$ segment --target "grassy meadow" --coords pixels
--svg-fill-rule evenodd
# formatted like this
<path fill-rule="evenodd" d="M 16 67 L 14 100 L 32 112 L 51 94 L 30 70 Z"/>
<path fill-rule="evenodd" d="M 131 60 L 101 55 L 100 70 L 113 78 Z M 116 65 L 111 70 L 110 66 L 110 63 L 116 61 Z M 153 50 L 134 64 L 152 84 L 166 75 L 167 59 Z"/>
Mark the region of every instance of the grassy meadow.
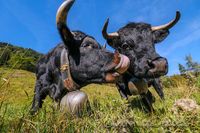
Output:
<path fill-rule="evenodd" d="M 42 108 L 36 116 L 32 116 L 28 113 L 30 109 L 33 96 L 35 77 L 34 73 L 29 72 L 22 70 L 9 69 L 5 68 L 0 68 L 0 133 L 9 132 L 48 132 L 65 132 L 69 133 L 78 132 L 121 132 L 174 132 L 200 132 L 200 111 L 186 112 L 180 110 L 177 112 L 172 111 L 173 105 L 175 101 L 181 98 L 190 98 L 195 100 L 200 106 L 200 78 L 192 78 L 189 80 L 179 76 L 167 77 L 163 78 L 164 92 L 166 97 L 165 101 L 162 101 L 151 87 L 151 91 L 156 97 L 156 101 L 154 104 L 155 112 L 151 114 L 145 113 L 141 104 L 139 96 L 131 96 L 128 101 L 122 100 L 115 86 L 111 84 L 105 85 L 100 85 L 92 84 L 85 87 L 82 90 L 88 94 L 91 106 L 91 110 L 89 114 L 85 113 L 81 118 L 62 113 L 58 110 L 54 109 L 52 100 L 48 97 L 45 101 Z"/>

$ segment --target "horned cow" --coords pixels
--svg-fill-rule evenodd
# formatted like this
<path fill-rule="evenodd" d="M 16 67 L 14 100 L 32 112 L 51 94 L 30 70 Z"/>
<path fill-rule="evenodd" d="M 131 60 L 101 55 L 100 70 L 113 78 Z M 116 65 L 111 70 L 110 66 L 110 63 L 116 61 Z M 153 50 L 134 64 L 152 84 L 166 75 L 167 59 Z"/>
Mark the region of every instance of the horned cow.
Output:
<path fill-rule="evenodd" d="M 124 74 L 122 80 L 116 83 L 121 96 L 127 98 L 128 95 L 132 95 L 132 92 L 138 92 L 142 96 L 142 100 L 147 107 L 148 111 L 153 111 L 152 102 L 154 102 L 154 98 L 151 93 L 148 89 L 148 84 L 154 86 L 161 98 L 164 98 L 164 94 L 162 90 L 161 84 L 159 82 L 159 77 L 167 74 L 168 70 L 168 63 L 166 58 L 162 57 L 156 52 L 155 48 L 155 44 L 162 42 L 169 34 L 169 29 L 173 27 L 177 23 L 180 18 L 180 12 L 177 11 L 175 19 L 164 25 L 158 26 L 152 26 L 149 24 L 141 22 L 137 23 L 132 22 L 121 28 L 116 32 L 111 33 L 107 33 L 107 29 L 109 21 L 109 18 L 105 23 L 102 32 L 103 37 L 106 39 L 108 44 L 115 49 L 129 57 L 131 63 L 127 73 Z"/>
<path fill-rule="evenodd" d="M 117 52 L 113 53 L 101 48 L 99 44 L 93 37 L 86 34 L 80 31 L 70 31 L 66 23 L 67 15 L 70 9 L 74 2 L 74 0 L 65 0 L 59 8 L 57 12 L 56 21 L 57 28 L 63 42 L 58 45 L 52 50 L 47 54 L 42 57 L 38 62 L 36 69 L 36 77 L 35 92 L 32 105 L 31 113 L 37 112 L 42 106 L 43 101 L 48 94 L 54 101 L 59 103 L 63 97 L 65 95 L 69 92 L 78 90 L 82 87 L 88 84 L 93 83 L 111 83 L 116 82 L 119 77 L 123 73 L 128 69 L 130 60 L 124 55 Z M 78 105 L 81 101 L 77 101 Z"/>

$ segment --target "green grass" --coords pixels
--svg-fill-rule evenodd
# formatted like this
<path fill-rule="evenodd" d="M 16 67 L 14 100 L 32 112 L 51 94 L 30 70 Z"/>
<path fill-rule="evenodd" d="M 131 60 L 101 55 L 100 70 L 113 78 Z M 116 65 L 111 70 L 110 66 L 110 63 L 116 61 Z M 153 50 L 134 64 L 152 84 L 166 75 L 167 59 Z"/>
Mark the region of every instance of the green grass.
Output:
<path fill-rule="evenodd" d="M 184 112 L 180 111 L 177 115 L 171 111 L 175 100 L 182 98 L 191 98 L 195 100 L 200 104 L 200 88 L 198 88 L 199 82 L 195 85 L 188 86 L 187 84 L 178 85 L 177 87 L 169 87 L 164 89 L 166 99 L 164 102 L 160 100 L 155 91 L 151 89 L 152 93 L 156 96 L 156 103 L 154 104 L 155 112 L 151 114 L 144 113 L 139 96 L 133 96 L 127 101 L 121 99 L 115 86 L 111 84 L 105 85 L 100 85 L 92 84 L 81 89 L 88 94 L 92 110 L 89 114 L 85 114 L 80 118 L 67 114 L 63 114 L 58 110 L 54 110 L 52 101 L 49 97 L 45 101 L 42 109 L 35 116 L 31 116 L 28 114 L 33 96 L 35 77 L 33 73 L 21 70 L 13 70 L 2 68 L 0 68 L 0 132 L 72 132 L 136 132 L 200 132 L 200 112 Z M 8 79 L 7 83 L 1 79 L 4 78 Z"/>

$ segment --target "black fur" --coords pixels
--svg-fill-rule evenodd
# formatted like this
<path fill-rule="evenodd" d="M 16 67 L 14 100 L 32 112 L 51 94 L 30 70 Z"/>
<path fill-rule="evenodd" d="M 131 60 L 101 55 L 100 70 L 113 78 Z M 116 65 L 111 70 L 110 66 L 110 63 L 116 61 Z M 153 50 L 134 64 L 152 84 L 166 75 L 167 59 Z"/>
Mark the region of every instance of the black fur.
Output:
<path fill-rule="evenodd" d="M 149 86 L 153 85 L 153 86 L 156 90 L 161 98 L 164 99 L 164 94 L 162 90 L 162 86 L 157 78 L 167 73 L 168 69 L 167 63 L 166 66 L 166 71 L 164 73 L 155 73 L 150 75 L 148 72 L 152 67 L 147 61 L 162 60 L 168 61 L 163 57 L 162 57 L 157 53 L 156 52 L 155 47 L 155 43 L 158 43 L 162 41 L 168 36 L 169 32 L 168 30 L 163 30 L 153 31 L 151 30 L 151 26 L 150 24 L 142 23 L 130 23 L 125 26 L 119 29 L 117 32 L 119 35 L 119 37 L 112 39 L 107 39 L 107 43 L 115 49 L 119 51 L 119 52 L 128 56 L 131 62 L 130 66 L 128 70 L 129 73 L 123 75 L 123 77 L 121 81 L 116 83 L 119 92 L 122 97 L 127 99 L 129 94 L 130 96 L 131 94 L 128 88 L 128 83 L 132 77 L 138 78 L 138 80 L 142 78 L 145 78 L 149 85 Z M 151 99 L 155 99 L 152 95 L 150 91 L 147 91 L 147 94 L 141 94 L 142 100 L 145 105 L 149 111 L 153 111 L 152 103 L 155 101 Z"/>
<path fill-rule="evenodd" d="M 35 113 L 38 109 L 42 107 L 43 101 L 48 94 L 55 102 L 60 102 L 61 98 L 67 93 L 67 89 L 64 87 L 60 69 L 61 65 L 61 53 L 63 49 L 67 49 L 69 51 L 69 59 L 70 63 L 69 64 L 73 80 L 81 87 L 91 83 L 103 83 L 107 82 L 105 79 L 106 72 L 114 71 L 114 69 L 108 69 L 109 65 L 111 64 L 113 60 L 114 54 L 109 52 L 104 49 L 101 49 L 100 46 L 93 37 L 91 37 L 81 32 L 74 32 L 74 38 L 73 42 L 69 42 L 63 41 L 71 44 L 60 44 L 57 46 L 47 54 L 40 59 L 36 67 L 36 78 L 37 78 L 35 86 L 35 93 L 32 106 L 32 113 Z"/>
<path fill-rule="evenodd" d="M 147 77 L 153 78 L 161 76 L 160 74 L 148 75 L 148 70 L 152 67 L 147 63 L 147 59 L 151 61 L 157 59 L 155 58 L 159 58 L 165 60 L 167 60 L 166 59 L 160 56 L 155 50 L 155 43 L 156 43 L 160 42 L 166 38 L 170 31 L 166 30 L 161 30 L 153 32 L 151 29 L 151 25 L 143 23 L 130 23 L 125 26 L 121 28 L 117 31 L 119 35 L 119 38 L 109 39 L 107 41 L 109 45 L 116 49 L 120 51 L 120 53 L 127 55 L 131 61 L 131 65 L 129 68 L 129 72 L 136 77 L 140 78 Z M 167 72 L 167 68 L 165 73 L 166 74 Z"/>
<path fill-rule="evenodd" d="M 35 93 L 32 105 L 31 113 L 35 113 L 42 105 L 43 101 L 48 94 L 54 101 L 59 102 L 62 98 L 67 92 L 67 91 L 71 91 L 79 89 L 84 86 L 91 83 L 98 83 L 115 82 L 119 76 L 115 72 L 119 71 L 118 70 L 117 66 L 120 61 L 119 53 L 112 53 L 105 50 L 101 48 L 98 42 L 92 37 L 80 31 L 71 32 L 67 25 L 65 20 L 69 11 L 73 4 L 74 0 L 63 1 L 63 4 L 59 7 L 56 18 L 56 22 L 57 28 L 63 42 L 63 44 L 60 44 L 39 60 L 36 69 L 36 76 L 37 78 L 35 88 Z M 68 68 L 65 72 L 61 72 L 61 67 L 67 64 Z"/>

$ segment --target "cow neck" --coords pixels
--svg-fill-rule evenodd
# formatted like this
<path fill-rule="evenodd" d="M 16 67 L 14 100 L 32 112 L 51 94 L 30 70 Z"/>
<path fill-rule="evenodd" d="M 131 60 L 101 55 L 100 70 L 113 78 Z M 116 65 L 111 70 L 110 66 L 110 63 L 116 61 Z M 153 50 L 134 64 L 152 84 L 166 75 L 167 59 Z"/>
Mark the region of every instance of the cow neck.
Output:
<path fill-rule="evenodd" d="M 79 89 L 80 87 L 81 86 L 77 84 L 73 79 L 71 75 L 70 66 L 68 52 L 66 49 L 63 49 L 61 55 L 61 63 L 60 61 L 61 66 L 60 70 L 61 72 L 63 83 L 65 88 L 69 91 L 74 91 Z"/>

